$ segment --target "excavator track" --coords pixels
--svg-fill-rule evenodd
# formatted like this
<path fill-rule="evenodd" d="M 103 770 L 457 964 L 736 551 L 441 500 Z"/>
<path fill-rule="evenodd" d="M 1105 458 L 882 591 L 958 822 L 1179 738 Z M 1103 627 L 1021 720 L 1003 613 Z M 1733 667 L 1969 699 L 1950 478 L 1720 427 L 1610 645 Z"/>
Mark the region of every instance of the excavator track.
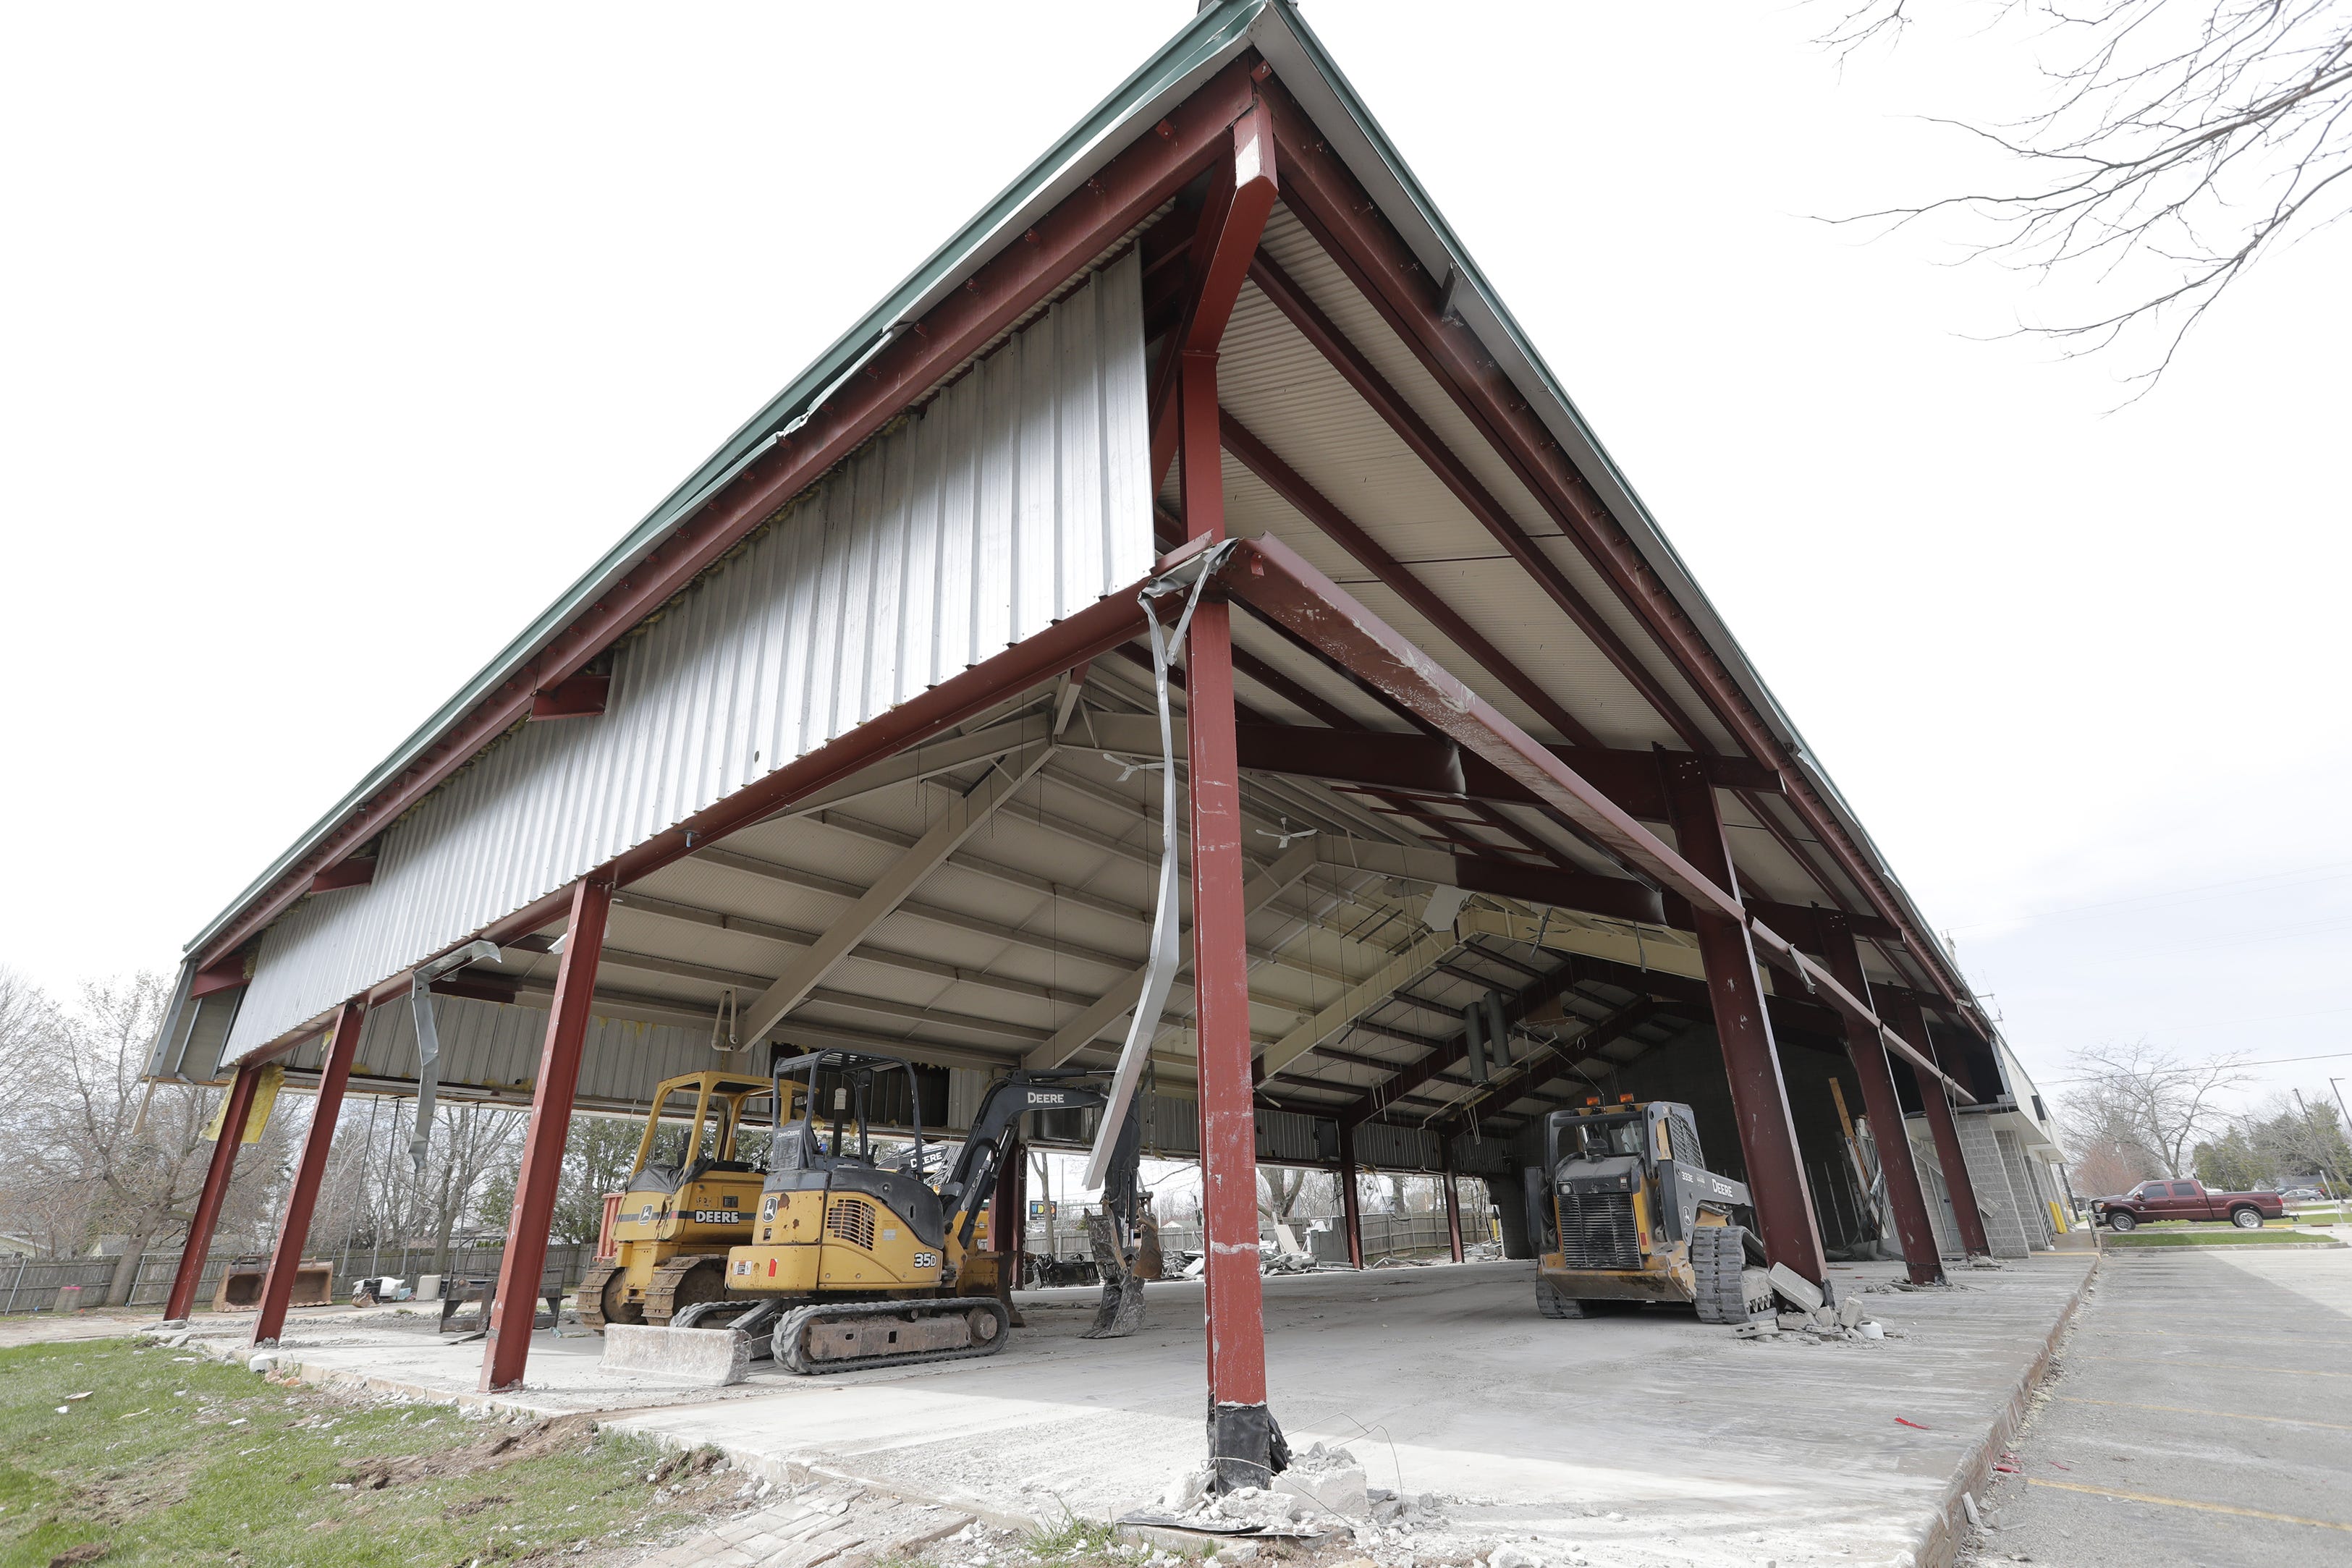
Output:
<path fill-rule="evenodd" d="M 984 1356 L 1000 1352 L 1009 1337 L 1010 1315 L 1005 1306 L 992 1296 L 855 1303 L 821 1302 L 798 1307 L 785 1313 L 773 1331 L 772 1348 L 774 1364 L 797 1375 L 818 1375 Z M 914 1343 L 919 1348 L 895 1351 L 887 1347 L 896 1343 Z M 863 1354 L 866 1344 L 876 1345 L 876 1354 Z"/>
<path fill-rule="evenodd" d="M 594 1262 L 586 1272 L 576 1292 L 576 1310 L 580 1322 L 588 1328 L 601 1332 L 605 1327 L 607 1320 L 604 1309 L 604 1295 L 608 1283 L 620 1268 L 619 1259 L 615 1258 Z"/>
<path fill-rule="evenodd" d="M 656 1326 L 667 1325 L 677 1312 L 686 1307 L 720 1299 L 726 1295 L 725 1254 L 680 1254 L 656 1267 L 644 1298 L 644 1322 Z"/>

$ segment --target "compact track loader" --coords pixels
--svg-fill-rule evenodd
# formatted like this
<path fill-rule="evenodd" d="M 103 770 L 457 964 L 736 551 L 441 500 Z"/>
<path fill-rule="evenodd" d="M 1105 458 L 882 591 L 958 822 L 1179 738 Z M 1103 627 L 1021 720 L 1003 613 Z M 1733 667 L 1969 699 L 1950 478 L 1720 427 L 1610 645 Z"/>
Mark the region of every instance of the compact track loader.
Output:
<path fill-rule="evenodd" d="M 667 1325 L 680 1309 L 722 1297 L 728 1249 L 748 1238 L 764 1176 L 736 1155 L 744 1104 L 779 1092 L 770 1080 L 720 1071 L 706 1071 L 668 1080 L 658 1085 L 613 1231 L 617 1254 L 591 1267 L 577 1293 L 582 1323 L 600 1330 L 609 1322 Z M 691 1120 L 681 1127 L 664 1124 L 664 1112 L 683 1097 L 691 1101 Z"/>
<path fill-rule="evenodd" d="M 677 1309 L 670 1329 L 729 1329 L 791 1372 L 812 1374 L 991 1354 L 1003 1348 L 1011 1322 L 998 1255 L 975 1246 L 977 1226 L 1024 1112 L 1100 1107 L 1108 1102 L 1106 1075 L 1081 1071 L 1015 1071 L 991 1083 L 962 1148 L 935 1185 L 927 1177 L 928 1154 L 912 1065 L 900 1058 L 830 1049 L 777 1064 L 772 1092 L 777 1105 L 803 1099 L 807 1113 L 777 1124 L 751 1226 L 725 1256 L 723 1290 Z M 1139 1209 L 1139 1125 L 1131 1113 L 1119 1137 L 1106 1203 L 1118 1218 L 1118 1278 L 1108 1265 L 1095 1338 L 1131 1333 L 1140 1316 L 1140 1283 L 1128 1268 Z M 915 1141 L 891 1166 L 877 1156 L 868 1126 L 880 1079 L 906 1073 Z"/>
<path fill-rule="evenodd" d="M 1530 1232 L 1541 1237 L 1537 1307 L 1548 1318 L 1570 1318 L 1649 1301 L 1689 1302 L 1702 1322 L 1740 1323 L 1773 1303 L 1760 1243 L 1740 1219 L 1750 1200 L 1745 1185 L 1707 1171 L 1689 1106 L 1669 1102 L 1633 1103 L 1630 1095 L 1605 1108 L 1596 1097 L 1579 1110 L 1553 1111 L 1545 1121 L 1545 1166 L 1525 1172 Z"/>

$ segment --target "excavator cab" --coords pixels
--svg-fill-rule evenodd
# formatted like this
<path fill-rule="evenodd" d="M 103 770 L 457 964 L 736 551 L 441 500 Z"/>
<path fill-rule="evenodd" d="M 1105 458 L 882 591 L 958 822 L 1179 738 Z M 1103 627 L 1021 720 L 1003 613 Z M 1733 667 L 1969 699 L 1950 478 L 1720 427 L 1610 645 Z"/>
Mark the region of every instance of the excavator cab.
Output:
<path fill-rule="evenodd" d="M 657 1086 L 613 1228 L 615 1254 L 591 1268 L 577 1295 L 582 1322 L 599 1329 L 608 1322 L 665 1324 L 682 1307 L 723 1296 L 726 1250 L 748 1233 L 763 1176 L 752 1163 L 738 1156 L 745 1106 L 773 1092 L 771 1081 L 722 1071 L 705 1071 L 667 1080 Z"/>

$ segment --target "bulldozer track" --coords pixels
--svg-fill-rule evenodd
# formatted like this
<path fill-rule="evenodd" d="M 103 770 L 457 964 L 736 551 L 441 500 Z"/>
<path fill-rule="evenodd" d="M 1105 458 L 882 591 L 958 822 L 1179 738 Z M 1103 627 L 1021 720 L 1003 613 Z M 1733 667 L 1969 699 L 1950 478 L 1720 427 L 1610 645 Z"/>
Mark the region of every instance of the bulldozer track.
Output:
<path fill-rule="evenodd" d="M 619 1269 L 619 1260 L 615 1259 L 594 1262 L 584 1275 L 576 1293 L 577 1314 L 581 1322 L 591 1329 L 600 1331 L 606 1325 L 606 1318 L 603 1310 L 604 1292 L 610 1281 Z"/>
<path fill-rule="evenodd" d="M 719 1254 L 678 1254 L 656 1267 L 647 1288 L 644 1303 L 645 1320 L 649 1324 L 667 1325 L 681 1307 L 724 1297 L 726 1256 Z M 708 1275 L 698 1289 L 693 1288 L 697 1273 Z M 681 1288 L 686 1288 L 685 1300 L 680 1300 Z"/>
<path fill-rule="evenodd" d="M 896 1300 L 862 1303 L 815 1302 L 786 1312 L 773 1331 L 772 1353 L 776 1364 L 796 1374 L 811 1375 L 992 1355 L 1002 1349 L 1009 1338 L 1010 1315 L 1003 1304 L 992 1297 L 919 1301 Z M 814 1322 L 862 1319 L 881 1319 L 902 1313 L 932 1318 L 964 1315 L 974 1311 L 983 1311 L 995 1320 L 995 1333 L 984 1343 L 954 1348 L 829 1361 L 809 1361 L 801 1352 L 806 1331 Z"/>

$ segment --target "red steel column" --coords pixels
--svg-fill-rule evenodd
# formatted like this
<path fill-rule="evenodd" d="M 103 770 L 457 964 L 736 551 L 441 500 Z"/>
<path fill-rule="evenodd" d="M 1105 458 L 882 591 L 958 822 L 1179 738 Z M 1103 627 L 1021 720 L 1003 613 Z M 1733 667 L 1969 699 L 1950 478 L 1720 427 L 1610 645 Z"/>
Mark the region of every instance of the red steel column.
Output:
<path fill-rule="evenodd" d="M 1349 1262 L 1359 1270 L 1364 1266 L 1360 1218 L 1360 1203 L 1357 1182 L 1358 1167 L 1354 1154 L 1353 1125 L 1343 1117 L 1339 1124 L 1339 1185 Z"/>
<path fill-rule="evenodd" d="M 183 1253 L 163 1315 L 167 1321 L 183 1321 L 190 1315 L 220 1211 L 232 1178 L 236 1155 L 253 1100 L 259 1066 L 242 1067 L 234 1077 L 223 1115 L 221 1130 L 190 1224 Z"/>
<path fill-rule="evenodd" d="M 1255 1140 L 1233 659 L 1229 604 L 1213 594 L 1197 606 L 1187 638 L 1189 796 L 1203 1206 L 1211 1460 L 1220 1490 L 1269 1484 L 1275 1438 L 1266 1400 L 1258 1241 Z M 1189 537 L 1225 538 L 1216 397 L 1216 357 L 1211 352 L 1187 352 L 1181 371 L 1184 502 Z"/>
<path fill-rule="evenodd" d="M 1950 1107 L 1940 1083 L 1925 1081 L 1915 1071 L 1913 1079 L 1933 1136 L 1962 1246 L 1970 1256 L 1990 1256 L 1990 1249 Z M 1927 1032 L 1924 1016 L 1916 1000 L 1906 994 L 1881 998 L 1882 1015 L 1895 1031 L 1941 1063 Z"/>
<path fill-rule="evenodd" d="M 545 1036 L 495 1301 L 487 1316 L 488 1326 L 478 1388 L 488 1393 L 516 1386 L 522 1380 L 535 1321 L 551 1219 L 613 888 L 611 883 L 583 880 L 574 885 L 565 940 Z"/>
<path fill-rule="evenodd" d="M 300 1263 L 351 1069 L 367 1012 L 363 998 L 345 1002 L 339 1011 L 322 1064 L 312 1117 L 297 1166 L 294 1183 L 263 1289 L 251 1343 L 256 1346 L 273 1344 L 278 1340 Z"/>
<path fill-rule="evenodd" d="M 1911 1145 L 1885 1046 L 1876 1030 L 1849 1017 L 1844 1022 L 1849 1056 L 1860 1081 L 1889 1202 L 1893 1209 L 1911 1283 L 1923 1285 L 1945 1282 L 1939 1251 L 1912 1157 Z M 1824 910 L 1815 916 L 1822 950 L 1832 977 L 1857 998 L 1872 999 L 1851 929 L 1842 912 Z"/>
<path fill-rule="evenodd" d="M 1442 1174 L 1451 1260 L 1458 1264 L 1465 1260 L 1459 1197 L 1459 1179 L 1454 1166 L 1452 1135 L 1441 1134 Z"/>
<path fill-rule="evenodd" d="M 1818 1284 L 1825 1280 L 1826 1267 L 1748 934 L 1743 924 L 1694 907 L 1694 917 L 1747 1169 L 1747 1182 L 1767 1257 Z M 1680 853 L 1698 873 L 1735 896 L 1739 893 L 1714 792 L 1695 755 L 1662 754 L 1662 764 Z"/>

